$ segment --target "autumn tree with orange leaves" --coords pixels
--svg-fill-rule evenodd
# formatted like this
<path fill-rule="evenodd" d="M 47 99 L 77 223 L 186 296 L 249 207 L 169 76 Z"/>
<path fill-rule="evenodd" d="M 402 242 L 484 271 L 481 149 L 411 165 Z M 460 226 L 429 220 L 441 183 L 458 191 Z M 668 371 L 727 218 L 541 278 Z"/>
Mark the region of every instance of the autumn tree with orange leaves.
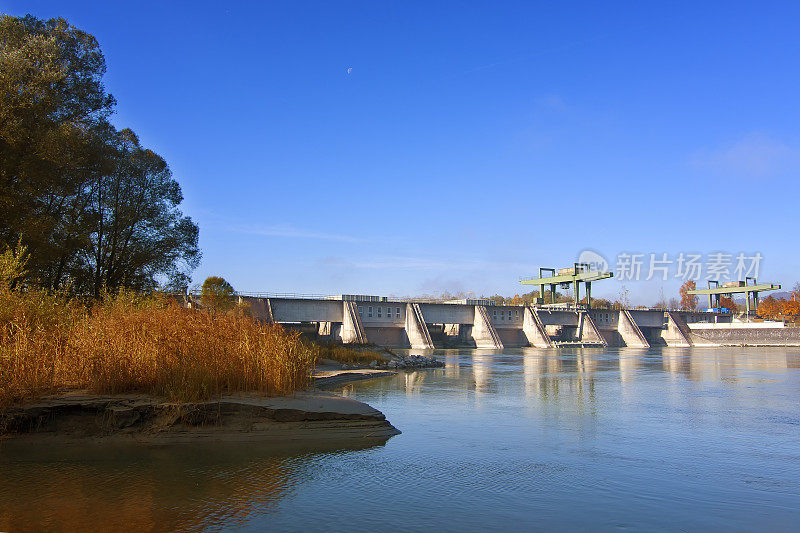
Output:
<path fill-rule="evenodd" d="M 758 309 L 758 315 L 766 319 L 786 319 L 796 321 L 800 320 L 800 282 L 793 287 L 791 295 L 789 299 L 777 299 L 772 296 L 770 296 L 760 302 Z"/>
<path fill-rule="evenodd" d="M 696 310 L 698 303 L 698 299 L 696 295 L 689 294 L 688 291 L 695 290 L 696 288 L 696 284 L 694 280 L 688 280 L 682 284 L 680 288 L 680 308 L 684 310 Z"/>
<path fill-rule="evenodd" d="M 796 283 L 794 287 L 789 300 L 782 301 L 782 314 L 787 318 L 791 317 L 795 322 L 800 316 L 800 283 Z"/>
<path fill-rule="evenodd" d="M 765 319 L 775 319 L 782 315 L 782 300 L 778 300 L 772 296 L 770 296 L 760 301 L 757 311 L 758 315 Z"/>
<path fill-rule="evenodd" d="M 732 314 L 738 311 L 738 305 L 734 302 L 732 298 L 728 296 L 722 296 L 720 299 L 720 307 L 729 309 Z"/>

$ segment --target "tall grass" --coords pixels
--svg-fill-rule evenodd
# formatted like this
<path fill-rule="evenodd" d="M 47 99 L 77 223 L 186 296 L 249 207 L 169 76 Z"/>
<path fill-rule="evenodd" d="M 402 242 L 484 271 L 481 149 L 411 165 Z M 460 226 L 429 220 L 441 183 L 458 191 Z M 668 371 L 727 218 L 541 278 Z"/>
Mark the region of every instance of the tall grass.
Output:
<path fill-rule="evenodd" d="M 326 359 L 348 364 L 361 365 L 367 365 L 372 362 L 384 363 L 388 361 L 387 357 L 367 346 L 359 348 L 355 348 L 331 342 L 327 343 L 313 345 L 307 342 L 308 345 L 316 350 L 317 362 Z"/>
<path fill-rule="evenodd" d="M 261 324 L 243 313 L 219 313 L 187 309 L 166 297 L 124 293 L 95 302 L 83 303 L 38 291 L 18 292 L 0 289 L 0 408 L 71 388 L 85 389 L 102 394 L 145 393 L 176 401 L 192 401 L 213 398 L 226 393 L 255 392 L 269 396 L 286 394 L 308 387 L 317 352 L 315 347 L 302 343 L 298 333 L 289 332 L 278 326 Z"/>

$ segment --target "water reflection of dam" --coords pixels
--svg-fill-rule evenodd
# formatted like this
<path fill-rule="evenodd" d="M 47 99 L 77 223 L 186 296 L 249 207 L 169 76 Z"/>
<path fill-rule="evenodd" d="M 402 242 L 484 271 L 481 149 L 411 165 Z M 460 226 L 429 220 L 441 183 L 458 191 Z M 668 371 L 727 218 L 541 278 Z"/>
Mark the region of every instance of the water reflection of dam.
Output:
<path fill-rule="evenodd" d="M 583 394 L 596 388 L 596 381 L 600 373 L 613 372 L 622 387 L 623 396 L 644 373 L 662 372 L 687 378 L 694 381 L 744 378 L 751 372 L 780 371 L 800 365 L 800 353 L 796 358 L 787 357 L 785 351 L 765 351 L 758 354 L 740 353 L 722 348 L 671 348 L 665 347 L 651 350 L 623 348 L 610 352 L 600 349 L 553 349 L 545 350 L 525 348 L 510 355 L 502 355 L 494 351 L 447 351 L 441 356 L 445 364 L 441 375 L 481 394 L 496 392 L 498 357 L 520 357 L 523 377 L 522 386 L 526 397 L 547 400 L 566 394 Z M 404 389 L 410 394 L 419 392 L 424 382 L 425 371 L 403 375 Z"/>
<path fill-rule="evenodd" d="M 489 389 L 489 382 L 491 374 L 491 366 L 494 362 L 491 356 L 474 353 L 472 356 L 472 371 L 474 382 L 474 386 L 476 393 L 487 392 Z"/>
<path fill-rule="evenodd" d="M 665 349 L 661 352 L 662 366 L 663 370 L 672 374 L 681 375 L 693 381 L 732 379 L 743 378 L 754 372 L 775 371 L 781 371 L 798 366 L 797 358 L 790 359 L 784 351 L 766 349 L 758 353 L 741 353 L 737 350 L 727 350 L 723 348 L 696 348 L 687 350 L 675 349 Z"/>
<path fill-rule="evenodd" d="M 531 412 L 535 414 L 540 410 L 551 406 L 561 410 L 568 405 L 572 407 L 565 414 L 579 415 L 596 412 L 596 376 L 600 369 L 597 357 L 594 352 L 588 350 L 567 354 L 560 354 L 555 351 L 524 350 L 523 357 L 524 395 L 535 402 L 530 404 Z"/>

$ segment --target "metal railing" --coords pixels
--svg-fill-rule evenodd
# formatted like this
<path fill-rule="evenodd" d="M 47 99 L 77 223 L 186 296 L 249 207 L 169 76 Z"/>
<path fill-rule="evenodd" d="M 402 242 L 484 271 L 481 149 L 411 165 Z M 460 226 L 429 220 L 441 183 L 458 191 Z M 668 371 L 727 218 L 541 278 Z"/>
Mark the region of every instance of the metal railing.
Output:
<path fill-rule="evenodd" d="M 301 299 L 329 299 L 338 295 L 290 293 L 255 292 L 251 292 L 237 291 L 233 294 L 236 296 L 241 296 L 263 298 Z M 189 295 L 200 297 L 202 291 L 196 290 L 194 291 L 190 291 Z"/>
<path fill-rule="evenodd" d="M 257 292 L 235 291 L 234 295 L 239 296 L 262 298 L 329 300 L 341 300 L 341 294 L 286 293 L 270 292 Z M 607 308 L 589 308 L 583 303 L 577 305 L 572 302 L 566 302 L 558 304 L 529 304 L 533 307 L 543 310 L 597 311 L 620 310 L 613 307 Z M 460 301 L 450 301 L 433 298 L 400 296 L 389 295 L 382 303 L 420 303 L 462 305 Z M 687 312 L 701 314 L 714 314 L 701 309 L 693 310 L 687 310 L 678 308 L 654 307 L 644 309 L 626 308 L 631 311 L 654 311 Z M 524 307 L 525 304 L 488 303 L 489 299 L 474 299 L 478 300 L 487 300 L 487 303 L 474 305 L 505 307 Z M 187 295 L 197 297 L 201 296 L 201 290 L 191 290 Z M 175 293 L 176 296 L 184 296 L 179 293 Z M 362 300 L 366 303 L 371 300 Z M 362 301 L 360 300 L 347 300 L 351 301 Z"/>

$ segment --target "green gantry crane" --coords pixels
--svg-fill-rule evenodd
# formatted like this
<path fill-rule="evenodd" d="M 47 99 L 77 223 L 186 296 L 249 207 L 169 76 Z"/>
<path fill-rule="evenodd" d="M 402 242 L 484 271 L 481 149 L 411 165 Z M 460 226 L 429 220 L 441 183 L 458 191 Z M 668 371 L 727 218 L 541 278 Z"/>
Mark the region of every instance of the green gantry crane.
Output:
<path fill-rule="evenodd" d="M 758 308 L 759 298 L 759 292 L 771 291 L 781 289 L 781 285 L 777 284 L 765 283 L 759 284 L 755 277 L 746 277 L 744 281 L 727 282 L 720 285 L 719 281 L 708 281 L 708 288 L 687 291 L 688 294 L 697 295 L 707 295 L 709 299 L 709 308 L 721 307 L 720 300 L 723 295 L 732 298 L 733 294 L 745 293 L 747 315 L 750 316 L 751 302 L 751 294 L 753 299 L 753 303 L 756 309 Z M 752 284 L 747 283 L 752 280 Z"/>
<path fill-rule="evenodd" d="M 580 302 L 580 283 L 585 283 L 587 296 L 587 308 L 591 308 L 591 282 L 613 277 L 613 273 L 609 272 L 601 272 L 594 270 L 590 270 L 590 265 L 586 263 L 574 263 L 572 267 L 557 270 L 552 268 L 539 268 L 539 278 L 528 279 L 519 281 L 523 285 L 539 285 L 539 291 L 541 303 L 544 303 L 545 286 L 550 286 L 551 294 L 551 303 L 555 303 L 555 292 L 556 286 L 561 286 L 561 288 L 569 288 L 569 285 L 575 284 L 575 305 L 578 306 Z M 546 277 L 544 273 L 551 273 Z"/>

